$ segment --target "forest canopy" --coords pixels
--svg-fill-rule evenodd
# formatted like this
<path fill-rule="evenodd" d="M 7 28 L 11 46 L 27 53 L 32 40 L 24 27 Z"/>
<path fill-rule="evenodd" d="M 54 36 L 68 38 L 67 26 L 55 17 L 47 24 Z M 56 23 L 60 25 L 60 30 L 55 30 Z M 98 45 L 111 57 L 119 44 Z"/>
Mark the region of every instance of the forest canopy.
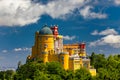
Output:
<path fill-rule="evenodd" d="M 9 70 L 5 71 L 1 71 L 0 74 L 0 80 L 6 80 L 4 79 L 9 80 L 44 80 L 42 79 L 47 80 L 120 80 L 120 55 L 110 55 L 107 57 L 103 54 L 97 54 L 93 52 L 89 57 L 90 58 L 92 67 L 96 68 L 97 74 L 96 76 L 91 76 L 90 72 L 86 69 L 85 68 L 81 68 L 75 71 L 69 70 L 64 70 L 59 62 L 50 62 L 45 64 L 40 60 L 35 62 L 31 61 L 27 61 L 25 65 L 24 63 L 23 66 L 19 61 L 18 65 L 18 69 L 15 71 Z"/>

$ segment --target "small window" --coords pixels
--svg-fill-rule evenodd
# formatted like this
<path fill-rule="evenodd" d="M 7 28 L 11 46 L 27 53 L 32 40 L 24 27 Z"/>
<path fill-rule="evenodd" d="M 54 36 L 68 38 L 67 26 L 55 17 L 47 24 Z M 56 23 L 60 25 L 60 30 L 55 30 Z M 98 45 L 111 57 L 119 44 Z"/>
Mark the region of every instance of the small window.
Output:
<path fill-rule="evenodd" d="M 62 60 L 64 60 L 64 57 L 62 55 Z"/>
<path fill-rule="evenodd" d="M 44 47 L 47 48 L 49 46 L 46 44 L 44 44 Z"/>

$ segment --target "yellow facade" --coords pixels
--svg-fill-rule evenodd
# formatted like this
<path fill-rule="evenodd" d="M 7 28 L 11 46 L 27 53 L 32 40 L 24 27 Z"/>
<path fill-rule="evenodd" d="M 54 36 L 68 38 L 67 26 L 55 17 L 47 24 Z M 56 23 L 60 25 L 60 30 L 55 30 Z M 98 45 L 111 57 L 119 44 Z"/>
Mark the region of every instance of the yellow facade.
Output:
<path fill-rule="evenodd" d="M 48 51 L 54 50 L 54 39 L 53 35 L 40 35 L 39 37 L 39 41 L 38 42 L 39 46 L 37 46 L 41 49 L 39 50 L 42 51 L 46 45 L 46 48 L 47 46 Z"/>
<path fill-rule="evenodd" d="M 68 70 L 69 68 L 69 54 L 64 52 L 65 53 L 61 53 L 60 55 L 60 59 L 59 57 L 60 62 L 65 70 Z"/>
<path fill-rule="evenodd" d="M 48 62 L 48 53 L 44 53 L 43 56 L 43 61 L 44 63 Z"/>
<path fill-rule="evenodd" d="M 81 50 L 79 53 L 79 56 L 84 56 L 85 58 L 86 54 L 86 51 L 85 50 Z"/>
<path fill-rule="evenodd" d="M 56 61 L 60 62 L 65 70 L 76 70 L 81 68 L 82 67 L 86 67 L 90 72 L 92 76 L 95 76 L 96 74 L 96 69 L 90 69 L 90 60 L 87 58 L 85 49 L 80 48 L 79 44 L 69 44 L 63 45 L 63 37 L 62 35 L 58 35 L 58 32 L 57 35 L 52 32 L 56 33 L 48 27 L 46 26 L 44 26 L 41 30 L 36 32 L 35 35 L 35 43 L 33 47 L 32 48 L 32 54 L 33 55 L 29 56 L 29 60 L 30 59 L 36 60 L 41 58 L 41 60 L 42 58 L 44 63 L 49 62 Z"/>
<path fill-rule="evenodd" d="M 69 62 L 70 60 L 69 65 L 70 63 L 69 68 L 71 70 L 76 70 L 81 68 L 80 61 L 80 59 L 78 58 L 70 58 Z"/>

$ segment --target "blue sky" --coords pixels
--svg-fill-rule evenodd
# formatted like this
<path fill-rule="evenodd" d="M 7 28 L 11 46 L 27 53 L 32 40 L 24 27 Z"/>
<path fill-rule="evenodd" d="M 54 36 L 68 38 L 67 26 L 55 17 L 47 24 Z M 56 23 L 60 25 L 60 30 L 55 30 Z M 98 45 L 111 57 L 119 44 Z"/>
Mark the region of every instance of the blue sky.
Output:
<path fill-rule="evenodd" d="M 114 54 L 120 54 L 120 0 L 106 0 L 106 2 L 103 0 L 1 0 L 0 3 L 0 69 L 11 68 L 16 68 L 17 66 L 18 61 L 22 61 L 24 63 L 26 59 L 27 55 L 31 54 L 31 47 L 33 46 L 34 42 L 34 38 L 35 32 L 40 30 L 42 26 L 46 24 L 49 26 L 54 25 L 58 25 L 59 30 L 59 34 L 63 35 L 64 37 L 64 44 L 82 42 L 82 41 L 86 42 L 87 46 L 87 53 L 90 54 L 93 52 L 100 53 L 104 53 L 105 55 Z"/>

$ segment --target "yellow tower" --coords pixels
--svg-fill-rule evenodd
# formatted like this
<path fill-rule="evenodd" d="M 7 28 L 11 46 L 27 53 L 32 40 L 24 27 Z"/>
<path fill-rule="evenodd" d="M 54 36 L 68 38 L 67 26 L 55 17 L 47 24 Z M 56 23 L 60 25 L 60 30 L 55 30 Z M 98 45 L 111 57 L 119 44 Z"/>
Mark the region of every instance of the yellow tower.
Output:
<path fill-rule="evenodd" d="M 54 54 L 54 37 L 51 29 L 45 25 L 46 26 L 42 26 L 44 27 L 38 32 L 36 32 L 36 37 L 35 35 L 36 40 L 35 38 L 35 44 L 32 48 L 32 58 L 41 58 L 43 53 L 44 53 L 44 51 L 45 47 L 46 47 L 48 54 Z"/>
<path fill-rule="evenodd" d="M 69 53 L 67 52 L 64 52 L 60 53 L 60 62 L 65 70 L 68 70 L 69 68 Z"/>

